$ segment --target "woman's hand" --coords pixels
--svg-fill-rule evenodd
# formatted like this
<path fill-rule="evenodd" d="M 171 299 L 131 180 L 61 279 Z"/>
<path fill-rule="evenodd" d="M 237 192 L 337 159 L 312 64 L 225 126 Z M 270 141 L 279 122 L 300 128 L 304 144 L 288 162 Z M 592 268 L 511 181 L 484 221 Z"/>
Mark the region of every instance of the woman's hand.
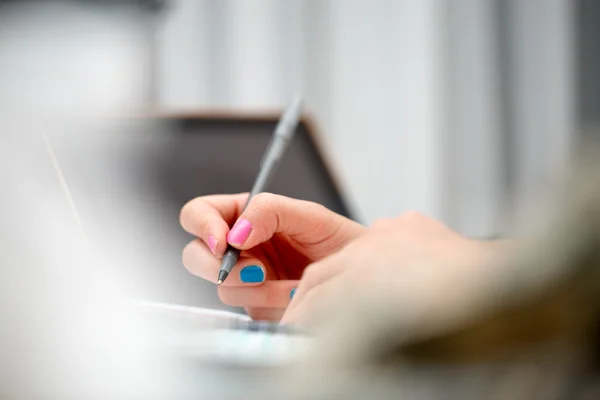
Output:
<path fill-rule="evenodd" d="M 181 223 L 184 229 L 198 238 L 187 245 L 183 252 L 183 263 L 190 272 L 216 284 L 220 262 L 228 243 L 242 251 L 240 258 L 227 279 L 218 289 L 220 299 L 228 305 L 244 307 L 250 316 L 256 319 L 280 320 L 306 266 L 334 253 L 365 232 L 366 228 L 355 222 L 339 215 L 318 204 L 266 193 L 262 193 L 254 197 L 244 212 L 242 211 L 248 197 L 248 193 L 232 195 L 215 195 L 196 198 L 185 205 L 181 212 Z"/>
<path fill-rule="evenodd" d="M 307 323 L 315 316 L 326 317 L 338 307 L 344 307 L 344 301 L 358 298 L 365 299 L 374 296 L 382 296 L 400 310 L 404 307 L 426 307 L 442 309 L 462 295 L 456 292 L 472 283 L 481 271 L 474 268 L 489 265 L 489 260 L 502 253 L 503 246 L 496 243 L 468 239 L 454 232 L 439 222 L 417 213 L 411 212 L 394 219 L 377 221 L 366 233 L 339 252 L 309 266 L 303 275 L 294 297 L 282 320 L 285 323 Z"/>

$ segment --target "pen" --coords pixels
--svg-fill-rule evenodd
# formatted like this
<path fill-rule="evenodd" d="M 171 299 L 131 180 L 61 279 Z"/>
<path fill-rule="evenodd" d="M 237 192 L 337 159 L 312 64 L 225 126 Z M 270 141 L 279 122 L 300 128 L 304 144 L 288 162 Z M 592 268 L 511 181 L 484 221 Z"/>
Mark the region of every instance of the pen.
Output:
<path fill-rule="evenodd" d="M 277 125 L 268 147 L 262 159 L 259 172 L 244 208 L 245 209 L 256 194 L 265 191 L 286 150 L 294 135 L 302 110 L 302 97 L 295 95 L 285 109 Z M 218 275 L 217 285 L 219 285 L 223 283 L 238 260 L 241 251 L 228 244 L 227 249 L 223 257 Z"/>

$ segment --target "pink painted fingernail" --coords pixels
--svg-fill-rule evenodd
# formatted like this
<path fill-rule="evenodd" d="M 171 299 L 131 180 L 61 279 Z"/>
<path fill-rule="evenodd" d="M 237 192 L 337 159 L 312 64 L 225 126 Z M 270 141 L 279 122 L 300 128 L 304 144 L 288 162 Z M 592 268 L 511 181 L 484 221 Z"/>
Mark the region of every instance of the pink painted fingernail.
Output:
<path fill-rule="evenodd" d="M 213 235 L 209 235 L 208 238 L 208 245 L 213 254 L 216 255 L 216 249 L 218 242 L 218 241 Z"/>
<path fill-rule="evenodd" d="M 230 231 L 227 236 L 227 240 L 230 244 L 241 245 L 246 241 L 250 234 L 252 229 L 252 225 L 248 220 L 244 219 L 239 219 Z"/>

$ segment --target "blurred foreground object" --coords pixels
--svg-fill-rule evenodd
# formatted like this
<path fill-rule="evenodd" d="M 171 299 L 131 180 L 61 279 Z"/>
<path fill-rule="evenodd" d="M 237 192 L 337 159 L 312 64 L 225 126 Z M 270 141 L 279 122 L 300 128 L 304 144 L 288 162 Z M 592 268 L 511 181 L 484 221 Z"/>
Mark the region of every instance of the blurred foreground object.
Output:
<path fill-rule="evenodd" d="M 0 3 L 0 162 L 0 266 L 0 323 L 1 329 L 0 398 L 125 398 L 133 394 L 156 394 L 162 387 L 157 378 L 167 376 L 164 371 L 152 372 L 158 363 L 147 362 L 154 354 L 145 344 L 143 328 L 123 306 L 131 282 L 118 281 L 109 271 L 123 263 L 118 254 L 103 258 L 90 244 L 75 217 L 76 213 L 64 188 L 51 149 L 104 124 L 104 119 L 97 116 L 142 108 L 146 98 L 147 69 L 145 21 L 136 6 L 129 2 L 13 1 Z"/>
<path fill-rule="evenodd" d="M 342 314 L 318 325 L 319 339 L 312 353 L 293 371 L 284 386 L 293 385 L 297 398 L 308 399 L 480 399 L 600 399 L 600 353 L 598 348 L 600 311 L 600 148 L 589 143 L 581 155 L 568 183 L 558 195 L 551 209 L 546 209 L 541 230 L 522 242 L 516 252 L 489 265 L 474 266 L 471 275 L 458 280 L 433 282 L 427 292 L 385 293 L 375 290 L 343 296 L 344 303 L 335 310 Z"/>

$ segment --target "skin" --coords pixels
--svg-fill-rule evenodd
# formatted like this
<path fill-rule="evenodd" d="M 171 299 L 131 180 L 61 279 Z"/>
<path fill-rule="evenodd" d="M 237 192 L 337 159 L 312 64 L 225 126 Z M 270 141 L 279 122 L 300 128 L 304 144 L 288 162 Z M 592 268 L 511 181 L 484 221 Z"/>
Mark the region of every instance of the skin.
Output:
<path fill-rule="evenodd" d="M 322 311 L 332 298 L 345 298 L 365 289 L 394 293 L 409 285 L 414 293 L 415 286 L 421 285 L 424 293 L 444 276 L 454 280 L 467 275 L 469 266 L 496 255 L 495 245 L 467 239 L 435 220 L 414 212 L 406 213 L 397 218 L 377 221 L 373 226 L 367 228 L 314 203 L 266 193 L 262 193 L 252 199 L 246 210 L 242 213 L 248 194 L 216 195 L 196 198 L 184 206 L 181 213 L 181 223 L 184 229 L 198 238 L 187 245 L 183 252 L 183 263 L 191 273 L 216 284 L 220 261 L 226 249 L 228 238 L 231 245 L 242 250 L 240 259 L 225 282 L 218 289 L 220 299 L 226 304 L 245 308 L 251 318 L 281 321 L 285 323 L 305 323 L 318 311 Z M 264 269 L 266 280 L 261 283 L 242 283 L 239 274 L 242 267 L 256 264 Z M 249 236 L 241 243 L 233 243 L 240 235 L 228 235 L 232 224 L 242 218 L 252 224 Z M 296 289 L 292 301 L 289 296 L 292 289 Z"/>
<path fill-rule="evenodd" d="M 358 298 L 367 299 L 380 295 L 399 309 L 400 304 L 413 309 L 417 306 L 430 310 L 445 310 L 450 306 L 460 303 L 466 289 L 488 273 L 484 268 L 493 268 L 491 261 L 510 245 L 497 242 L 489 242 L 469 239 L 456 233 L 440 222 L 415 212 L 409 212 L 393 219 L 379 220 L 369 228 L 368 233 L 356 239 L 341 251 L 312 264 L 306 269 L 292 301 L 282 319 L 282 323 L 309 323 L 313 317 L 326 317 L 328 312 L 335 312 L 336 308 Z"/>
<path fill-rule="evenodd" d="M 235 247 L 242 250 L 241 257 L 227 279 L 218 289 L 219 298 L 226 304 L 244 308 L 253 319 L 280 320 L 290 302 L 290 291 L 299 286 L 299 281 L 308 265 L 337 252 L 353 240 L 367 232 L 366 227 L 337 214 L 318 204 L 267 193 L 262 193 L 254 197 L 242 214 L 248 193 L 230 195 L 216 195 L 200 197 L 190 201 L 182 208 L 180 220 L 183 228 L 197 238 L 186 246 L 183 252 L 183 264 L 191 273 L 216 284 L 220 261 L 227 247 L 227 237 L 234 222 L 244 218 L 252 227 L 249 235 L 243 243 L 230 243 Z M 266 279 L 264 283 L 242 283 L 239 274 L 242 267 L 256 265 L 264 268 Z M 214 253 L 210 250 L 209 243 L 213 245 Z"/>

